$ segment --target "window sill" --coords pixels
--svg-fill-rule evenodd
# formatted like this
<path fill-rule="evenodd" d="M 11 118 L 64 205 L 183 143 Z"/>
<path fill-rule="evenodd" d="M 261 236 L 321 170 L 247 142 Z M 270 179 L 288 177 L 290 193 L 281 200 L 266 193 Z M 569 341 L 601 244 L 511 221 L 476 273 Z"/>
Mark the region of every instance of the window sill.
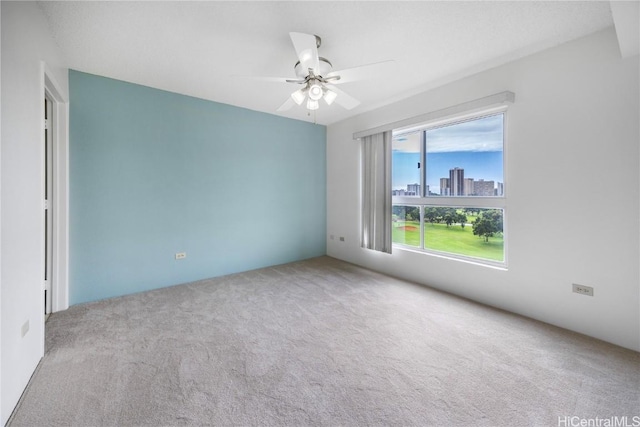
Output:
<path fill-rule="evenodd" d="M 397 244 L 393 244 L 392 251 L 399 250 L 443 259 L 465 263 L 501 271 L 508 271 L 506 263 L 501 263 L 489 261 L 483 261 L 469 257 L 459 256 L 452 254 L 448 254 L 432 252 Z"/>

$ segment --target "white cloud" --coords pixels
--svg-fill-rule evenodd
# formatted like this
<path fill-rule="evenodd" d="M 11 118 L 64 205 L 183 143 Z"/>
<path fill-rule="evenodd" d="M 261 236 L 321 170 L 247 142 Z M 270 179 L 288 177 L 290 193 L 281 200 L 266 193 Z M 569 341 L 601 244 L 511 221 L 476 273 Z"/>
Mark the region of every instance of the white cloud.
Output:
<path fill-rule="evenodd" d="M 416 153 L 420 154 L 420 138 L 421 132 L 413 132 L 415 133 L 400 136 L 394 139 L 393 144 L 393 151 L 399 152 Z"/>
<path fill-rule="evenodd" d="M 503 151 L 503 140 L 502 115 L 497 115 L 433 129 L 427 131 L 427 149 L 429 153 L 466 151 L 479 152 Z M 418 131 L 411 134 L 398 136 L 394 141 L 393 150 L 397 152 L 420 152 L 420 136 L 422 132 Z"/>

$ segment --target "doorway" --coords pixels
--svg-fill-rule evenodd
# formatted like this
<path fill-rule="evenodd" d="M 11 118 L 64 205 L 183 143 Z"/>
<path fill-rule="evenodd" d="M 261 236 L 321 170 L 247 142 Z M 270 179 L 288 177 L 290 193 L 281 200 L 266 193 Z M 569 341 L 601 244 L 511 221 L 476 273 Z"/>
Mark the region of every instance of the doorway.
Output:
<path fill-rule="evenodd" d="M 41 143 L 41 178 L 42 186 L 41 196 L 43 201 L 41 261 L 43 286 L 38 303 L 44 310 L 43 320 L 51 313 L 67 309 L 69 305 L 68 261 L 69 255 L 69 103 L 66 95 L 67 89 L 56 81 L 45 63 L 41 61 L 42 81 L 42 110 L 43 131 Z"/>

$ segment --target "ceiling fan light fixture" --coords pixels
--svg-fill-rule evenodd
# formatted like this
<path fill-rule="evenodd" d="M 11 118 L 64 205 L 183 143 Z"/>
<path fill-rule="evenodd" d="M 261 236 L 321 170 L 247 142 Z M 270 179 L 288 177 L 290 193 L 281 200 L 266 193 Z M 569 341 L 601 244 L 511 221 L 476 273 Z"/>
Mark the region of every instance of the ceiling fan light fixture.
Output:
<path fill-rule="evenodd" d="M 305 94 L 305 89 L 307 88 L 302 88 L 290 94 L 293 100 L 297 105 L 301 105 L 305 99 L 306 95 Z"/>
<path fill-rule="evenodd" d="M 294 66 L 295 78 L 264 78 L 268 81 L 281 81 L 298 84 L 300 89 L 290 93 L 290 97 L 276 110 L 280 112 L 288 110 L 295 105 L 304 106 L 309 112 L 319 109 L 320 99 L 323 99 L 327 106 L 331 106 L 334 102 L 348 110 L 355 108 L 361 103 L 357 100 L 332 85 L 357 80 L 358 74 L 362 75 L 362 70 L 370 66 L 392 62 L 384 61 L 373 64 L 364 65 L 340 71 L 333 71 L 333 67 L 330 61 L 318 55 L 318 49 L 321 43 L 320 38 L 314 35 L 294 32 L 289 33 L 298 60 Z"/>
<path fill-rule="evenodd" d="M 308 110 L 316 110 L 319 108 L 319 104 L 317 100 L 309 99 L 307 101 L 307 105 L 306 105 Z"/>
<path fill-rule="evenodd" d="M 325 88 L 323 98 L 327 105 L 331 105 L 335 100 L 337 97 L 337 93 L 328 89 Z"/>
<path fill-rule="evenodd" d="M 312 100 L 317 101 L 323 97 L 323 90 L 320 84 L 317 83 L 313 83 L 309 88 L 309 98 Z"/>

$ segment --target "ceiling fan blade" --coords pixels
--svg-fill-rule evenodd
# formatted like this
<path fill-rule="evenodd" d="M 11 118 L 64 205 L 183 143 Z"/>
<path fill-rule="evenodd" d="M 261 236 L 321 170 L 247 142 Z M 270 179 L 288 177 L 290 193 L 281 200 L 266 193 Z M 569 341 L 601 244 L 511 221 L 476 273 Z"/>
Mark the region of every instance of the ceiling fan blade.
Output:
<path fill-rule="evenodd" d="M 325 77 L 329 79 L 336 76 L 341 77 L 337 80 L 332 80 L 330 84 L 341 84 L 374 77 L 376 73 L 383 73 L 387 71 L 394 62 L 393 59 L 379 62 L 368 64 L 341 70 L 333 71 Z"/>
<path fill-rule="evenodd" d="M 336 92 L 337 96 L 334 102 L 340 105 L 346 109 L 350 110 L 360 105 L 360 101 L 359 101 L 333 85 L 326 85 L 330 90 Z"/>
<path fill-rule="evenodd" d="M 295 103 L 291 97 L 286 98 L 288 99 L 276 110 L 279 112 L 288 110 L 295 105 Z"/>
<path fill-rule="evenodd" d="M 307 83 L 307 80 L 303 79 L 286 79 L 285 81 L 288 83 L 304 84 Z"/>
<path fill-rule="evenodd" d="M 319 69 L 319 62 L 317 48 L 316 36 L 308 34 L 294 32 L 290 32 L 289 34 L 301 65 L 304 70 L 312 69 L 316 74 Z"/>

